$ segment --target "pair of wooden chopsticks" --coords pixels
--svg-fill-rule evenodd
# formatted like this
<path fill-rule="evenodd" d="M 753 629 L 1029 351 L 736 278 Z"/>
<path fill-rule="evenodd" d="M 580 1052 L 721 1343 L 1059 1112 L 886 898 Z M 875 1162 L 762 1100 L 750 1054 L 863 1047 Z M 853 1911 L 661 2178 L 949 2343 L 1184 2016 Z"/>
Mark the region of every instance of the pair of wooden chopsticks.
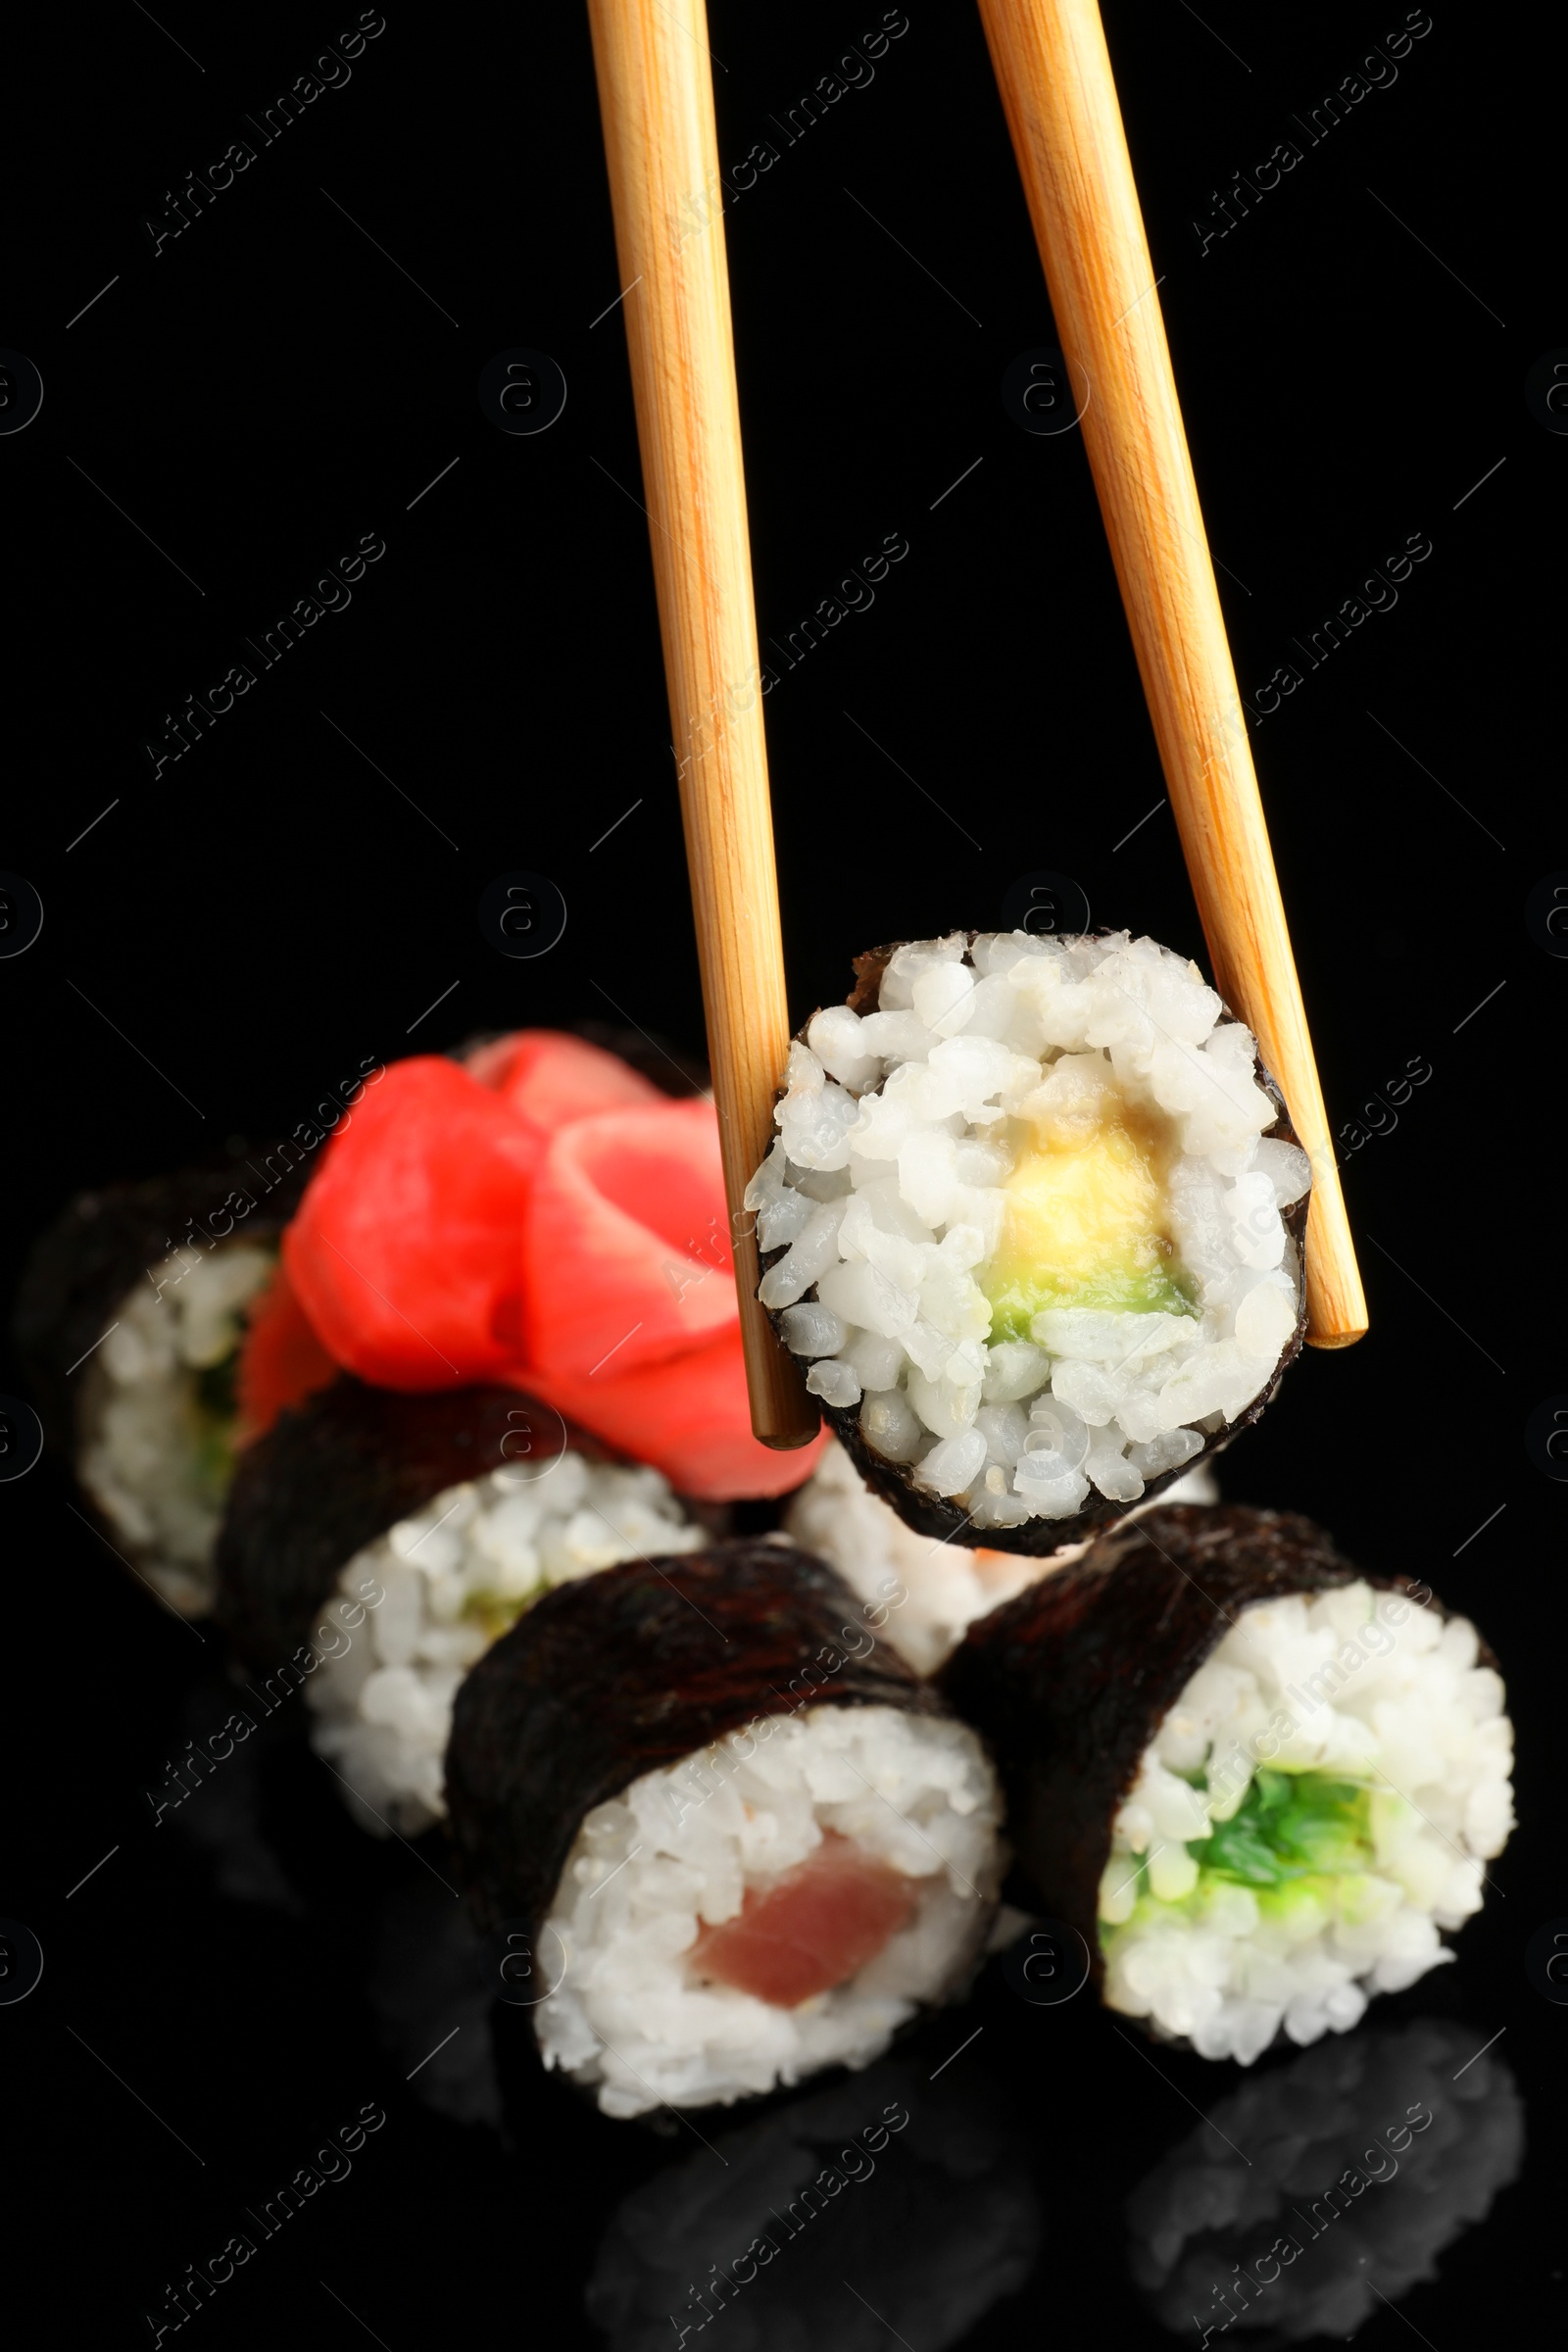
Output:
<path fill-rule="evenodd" d="M 771 1142 L 773 1102 L 789 1037 L 705 0 L 589 0 L 654 561 L 755 1433 L 775 1447 L 804 1444 L 817 1429 L 818 1413 L 756 1299 L 758 1253 L 742 1195 Z M 1081 423 L 1217 989 L 1256 1035 L 1313 1166 L 1305 1262 L 1310 1342 L 1342 1348 L 1364 1334 L 1365 1306 L 1172 375 L 1162 319 L 1097 0 L 979 0 L 1068 369 L 1091 388 Z"/>

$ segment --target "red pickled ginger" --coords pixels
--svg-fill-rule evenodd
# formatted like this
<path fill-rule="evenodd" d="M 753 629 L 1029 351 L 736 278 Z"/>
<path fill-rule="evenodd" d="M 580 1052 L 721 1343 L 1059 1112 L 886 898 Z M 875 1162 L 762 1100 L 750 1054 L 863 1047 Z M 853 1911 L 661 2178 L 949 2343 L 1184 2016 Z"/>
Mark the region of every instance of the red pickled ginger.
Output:
<path fill-rule="evenodd" d="M 280 1258 L 267 1287 L 251 1303 L 236 1374 L 236 1397 L 241 1437 L 247 1439 L 268 1429 L 284 1406 L 296 1404 L 339 1376 L 342 1368 L 321 1342 L 290 1285 Z"/>
<path fill-rule="evenodd" d="M 616 1056 L 564 1033 L 532 1030 L 479 1048 L 466 1064 L 422 1055 L 389 1066 L 331 1138 L 282 1246 L 290 1296 L 330 1359 L 371 1384 L 416 1392 L 496 1381 L 522 1387 L 700 1499 L 778 1495 L 803 1482 L 826 1439 L 792 1453 L 763 1447 L 752 1437 L 714 1108 L 710 1099 L 669 1100 Z M 294 1399 L 260 1364 L 249 1376 L 259 1411 Z"/>

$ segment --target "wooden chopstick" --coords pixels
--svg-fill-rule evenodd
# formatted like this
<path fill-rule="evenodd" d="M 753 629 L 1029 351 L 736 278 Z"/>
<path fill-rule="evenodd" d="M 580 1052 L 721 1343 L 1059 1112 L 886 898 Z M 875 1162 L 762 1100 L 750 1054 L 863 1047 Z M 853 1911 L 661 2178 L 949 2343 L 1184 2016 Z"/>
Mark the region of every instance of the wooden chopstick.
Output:
<path fill-rule="evenodd" d="M 819 1429 L 819 1409 L 758 1302 L 759 1253 L 743 1192 L 771 1144 L 773 1098 L 788 1056 L 789 1029 L 764 738 L 720 187 L 704 0 L 589 0 L 651 538 L 754 1431 L 762 1444 L 785 1448 L 806 1444 Z"/>
<path fill-rule="evenodd" d="M 1082 428 L 1190 876 L 1220 994 L 1256 1034 L 1264 1060 L 1278 1081 L 1312 1169 L 1305 1270 L 1309 1343 L 1326 1348 L 1350 1345 L 1366 1332 L 1366 1308 L 1172 374 L 1162 318 L 1099 10 L 1094 0 L 980 0 L 980 9 L 1039 246 L 1063 355 L 1080 400 L 1089 379 Z"/>

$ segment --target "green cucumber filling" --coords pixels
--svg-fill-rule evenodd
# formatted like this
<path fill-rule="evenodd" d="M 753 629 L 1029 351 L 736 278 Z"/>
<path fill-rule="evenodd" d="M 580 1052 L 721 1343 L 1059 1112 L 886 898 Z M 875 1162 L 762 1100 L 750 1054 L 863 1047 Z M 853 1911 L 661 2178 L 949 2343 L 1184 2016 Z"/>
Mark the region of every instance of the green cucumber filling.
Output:
<path fill-rule="evenodd" d="M 1106 2003 L 1211 2057 L 1252 2062 L 1281 2030 L 1299 2044 L 1355 2026 L 1373 1993 L 1399 1991 L 1450 1956 L 1442 1938 L 1481 1908 L 1486 1861 L 1500 1850 L 1512 1824 L 1510 1733 L 1501 1682 L 1468 1622 L 1359 1579 L 1313 1593 L 1276 1594 L 1246 1606 L 1160 1723 L 1113 1820 L 1098 1903 Z"/>
<path fill-rule="evenodd" d="M 191 1387 L 190 1409 L 193 1471 L 199 1491 L 220 1506 L 225 1497 L 233 1470 L 238 1417 L 235 1384 L 242 1337 L 237 1334 L 228 1355 L 199 1370 Z"/>
<path fill-rule="evenodd" d="M 211 1552 L 233 1470 L 238 1431 L 236 1375 L 250 1308 L 272 1277 L 276 1245 L 235 1238 L 209 1250 L 183 1244 L 145 1274 L 120 1303 L 118 1315 L 86 1373 L 80 1411 L 82 1482 L 100 1510 L 139 1556 L 139 1569 L 173 1607 L 186 1614 L 205 1614 L 212 1601 Z"/>
<path fill-rule="evenodd" d="M 1142 1859 L 1136 1873 L 1138 1908 L 1134 1918 L 1143 1924 L 1163 1913 L 1198 1914 L 1216 1885 L 1243 1886 L 1252 1891 L 1262 1915 L 1285 1914 L 1298 1907 L 1302 1895 L 1327 1893 L 1322 1881 L 1372 1872 L 1376 1862 L 1372 1826 L 1372 1788 L 1321 1771 L 1287 1772 L 1260 1766 L 1234 1816 L 1214 1823 L 1208 1838 L 1187 1841 L 1198 1867 L 1198 1883 L 1189 1894 L 1173 1902 L 1155 1897 L 1149 1888 L 1149 1857 Z M 1108 1952 L 1121 1928 L 1102 1921 L 1102 1947 Z M 1191 1784 L 1203 1793 L 1206 1778 L 1200 1773 Z"/>
<path fill-rule="evenodd" d="M 709 1538 L 654 1468 L 598 1464 L 568 1447 L 541 1474 L 528 1479 L 511 1466 L 442 1490 L 352 1556 L 339 1572 L 335 1598 L 354 1604 L 380 1590 L 351 1645 L 323 1650 L 309 1689 L 314 1742 L 361 1801 L 356 1813 L 373 1834 L 417 1834 L 445 1815 L 445 1757 L 456 1694 L 465 1676 L 546 1592 L 618 1564 L 701 1549 Z"/>

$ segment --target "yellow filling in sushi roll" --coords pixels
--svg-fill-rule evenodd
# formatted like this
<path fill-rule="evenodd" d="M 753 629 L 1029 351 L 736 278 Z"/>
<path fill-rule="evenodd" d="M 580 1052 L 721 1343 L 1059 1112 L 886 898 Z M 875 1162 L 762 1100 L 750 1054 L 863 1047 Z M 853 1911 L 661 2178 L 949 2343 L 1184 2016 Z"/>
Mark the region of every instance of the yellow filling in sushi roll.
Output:
<path fill-rule="evenodd" d="M 984 1279 L 994 1311 L 991 1340 L 1028 1339 L 1034 1314 L 1058 1306 L 1192 1314 L 1194 1306 L 1173 1271 L 1175 1251 L 1167 1221 L 1163 1171 L 1174 1151 L 1167 1123 L 1127 1103 L 1111 1084 L 1075 1058 L 1023 1106 L 1033 1131 L 1025 1130 L 1015 1166 L 1006 1182 L 1003 1242 Z"/>

